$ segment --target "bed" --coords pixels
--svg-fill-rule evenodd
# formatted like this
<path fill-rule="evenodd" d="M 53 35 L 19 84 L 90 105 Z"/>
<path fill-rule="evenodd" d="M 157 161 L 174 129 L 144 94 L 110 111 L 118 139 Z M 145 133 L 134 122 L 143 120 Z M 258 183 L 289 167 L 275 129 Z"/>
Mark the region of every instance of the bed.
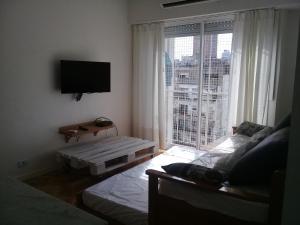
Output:
<path fill-rule="evenodd" d="M 88 208 L 123 224 L 130 225 L 144 225 L 148 224 L 148 176 L 144 173 L 148 169 L 154 169 L 158 171 L 162 171 L 161 166 L 167 163 L 184 162 L 190 162 L 198 158 L 206 153 L 206 151 L 198 151 L 188 147 L 183 148 L 181 147 L 175 146 L 167 151 L 152 159 L 119 174 L 113 176 L 103 181 L 84 190 L 82 194 L 82 203 Z"/>
<path fill-rule="evenodd" d="M 0 218 L 1 224 L 10 225 L 24 225 L 22 224 L 38 225 L 108 225 L 107 221 L 96 217 L 87 213 L 86 212 L 55 198 L 26 184 L 13 178 L 0 178 Z"/>

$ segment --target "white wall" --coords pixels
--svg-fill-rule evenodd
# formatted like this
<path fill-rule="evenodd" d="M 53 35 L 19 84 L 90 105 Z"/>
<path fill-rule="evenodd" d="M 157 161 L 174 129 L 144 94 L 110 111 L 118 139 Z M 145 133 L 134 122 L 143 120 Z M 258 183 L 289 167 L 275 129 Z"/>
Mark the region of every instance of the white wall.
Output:
<path fill-rule="evenodd" d="M 300 168 L 300 153 L 299 149 L 300 131 L 299 133 L 300 125 L 300 87 L 299 89 L 300 83 L 300 35 L 298 41 L 298 48 L 297 65 L 295 79 L 294 88 L 294 96 L 292 118 L 292 122 L 290 138 L 289 150 L 287 171 L 285 192 L 284 199 L 283 216 L 282 225 L 296 225 L 300 224 L 299 208 L 300 196 L 300 178 L 299 174 Z"/>
<path fill-rule="evenodd" d="M 122 135 L 130 135 L 131 125 L 131 39 L 130 26 L 127 22 L 127 1 L 121 0 L 28 0 L 24 1 L 16 0 L 1 0 L 0 5 L 0 121 L 1 126 L 0 145 L 0 175 L 21 175 L 52 167 L 54 163 L 54 151 L 65 144 L 63 138 L 57 131 L 60 126 L 87 121 L 103 115 L 113 119 Z M 62 95 L 55 85 L 54 79 L 57 68 L 57 62 L 61 59 L 72 59 L 111 62 L 111 92 L 85 95 L 79 103 L 72 100 L 70 95 Z M 21 169 L 17 169 L 16 162 L 24 159 L 28 159 L 28 166 Z"/>
<path fill-rule="evenodd" d="M 276 116 L 275 121 L 277 122 L 281 120 L 284 116 L 291 112 L 293 99 L 294 81 L 296 67 L 297 49 L 299 26 L 300 10 L 286 10 L 284 18 L 283 16 L 282 27 L 283 29 L 281 30 L 282 36 L 281 55 L 280 70 L 279 68 L 280 74 L 279 83 L 278 88 L 276 110 Z"/>
<path fill-rule="evenodd" d="M 129 0 L 129 22 L 133 24 L 137 24 L 142 23 L 163 20 L 184 17 L 213 14 L 218 13 L 250 9 L 257 8 L 274 7 L 272 6 L 283 7 L 287 6 L 291 7 L 295 5 L 299 6 L 299 0 L 223 0 L 213 1 L 209 3 L 201 3 L 178 7 L 168 8 L 163 9 L 160 5 L 162 3 L 177 1 L 179 0 Z"/>

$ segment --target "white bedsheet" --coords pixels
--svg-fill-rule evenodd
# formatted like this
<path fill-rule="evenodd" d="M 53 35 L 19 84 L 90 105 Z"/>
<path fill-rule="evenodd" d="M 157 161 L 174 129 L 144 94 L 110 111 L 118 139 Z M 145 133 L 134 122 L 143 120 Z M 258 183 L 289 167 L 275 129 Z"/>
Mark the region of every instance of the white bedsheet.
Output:
<path fill-rule="evenodd" d="M 227 153 L 231 153 L 235 151 L 238 148 L 247 142 L 251 140 L 251 137 L 246 136 L 244 135 L 237 134 L 233 135 L 225 138 L 227 139 L 221 143 L 212 149 L 215 151 Z"/>
<path fill-rule="evenodd" d="M 125 224 L 132 225 L 140 225 L 147 224 L 148 202 L 148 175 L 144 174 L 147 169 L 153 169 L 162 171 L 161 166 L 177 162 L 190 162 L 203 155 L 207 151 L 196 151 L 188 147 L 184 149 L 174 146 L 174 147 L 162 154 L 150 160 L 114 176 L 111 177 L 87 189 L 83 193 L 83 203 L 87 206 Z"/>
<path fill-rule="evenodd" d="M 200 156 L 207 155 L 207 151 L 202 151 L 179 147 L 175 146 L 164 153 L 150 160 L 128 170 L 107 179 L 87 189 L 83 193 L 83 203 L 90 208 L 121 222 L 127 225 L 143 225 L 147 224 L 148 203 L 148 177 L 144 171 L 148 169 L 153 169 L 162 171 L 161 166 L 177 162 L 193 162 L 201 164 L 198 159 Z M 255 204 L 242 200 L 238 200 L 230 198 L 223 198 L 219 196 L 203 193 L 198 190 L 186 191 L 185 187 L 179 185 L 174 188 L 174 184 L 170 187 L 166 181 L 164 184 L 160 186 L 160 191 L 169 196 L 184 200 L 195 206 L 207 209 L 215 210 L 234 217 L 246 220 L 258 222 L 264 222 L 267 217 L 268 206 L 264 204 Z M 204 157 L 209 161 L 209 165 L 216 160 L 210 160 L 210 157 Z M 191 194 L 186 195 L 187 191 Z M 227 207 L 232 204 L 235 206 Z"/>

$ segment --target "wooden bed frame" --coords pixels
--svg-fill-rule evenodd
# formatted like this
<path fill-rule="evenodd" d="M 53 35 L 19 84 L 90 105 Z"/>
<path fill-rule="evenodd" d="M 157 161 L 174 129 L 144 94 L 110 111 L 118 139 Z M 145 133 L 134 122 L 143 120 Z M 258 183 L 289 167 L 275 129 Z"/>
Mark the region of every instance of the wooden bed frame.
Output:
<path fill-rule="evenodd" d="M 194 207 L 184 201 L 166 196 L 159 193 L 158 188 L 159 179 L 163 179 L 172 182 L 177 183 L 207 191 L 212 193 L 216 193 L 230 196 L 236 198 L 257 202 L 268 203 L 269 205 L 268 225 L 280 225 L 281 221 L 282 198 L 283 198 L 284 185 L 285 171 L 275 171 L 272 178 L 270 198 L 265 198 L 267 197 L 242 192 L 241 190 L 227 187 L 216 188 L 203 184 L 196 183 L 173 176 L 167 174 L 156 170 L 147 170 L 146 173 L 149 177 L 149 210 L 148 218 L 149 222 L 148 225 L 165 225 L 169 224 L 178 225 L 186 224 L 193 225 L 199 224 L 204 225 L 261 225 L 263 224 L 244 221 L 213 211 Z"/>

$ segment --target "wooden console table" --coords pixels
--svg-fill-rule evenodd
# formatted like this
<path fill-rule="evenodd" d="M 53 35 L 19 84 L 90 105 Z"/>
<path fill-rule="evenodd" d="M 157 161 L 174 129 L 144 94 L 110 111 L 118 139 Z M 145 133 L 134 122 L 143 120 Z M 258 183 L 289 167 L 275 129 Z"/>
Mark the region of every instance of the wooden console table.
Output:
<path fill-rule="evenodd" d="M 59 128 L 59 133 L 64 135 L 65 139 L 66 143 L 67 142 L 73 137 L 75 137 L 78 142 L 79 140 L 79 138 L 84 135 L 86 134 L 90 134 L 93 133 L 95 137 L 99 131 L 108 129 L 113 128 L 116 126 L 113 124 L 109 126 L 102 127 L 96 126 L 95 122 L 94 121 L 90 121 L 88 122 L 87 122 L 76 124 L 66 126 L 62 127 Z"/>

